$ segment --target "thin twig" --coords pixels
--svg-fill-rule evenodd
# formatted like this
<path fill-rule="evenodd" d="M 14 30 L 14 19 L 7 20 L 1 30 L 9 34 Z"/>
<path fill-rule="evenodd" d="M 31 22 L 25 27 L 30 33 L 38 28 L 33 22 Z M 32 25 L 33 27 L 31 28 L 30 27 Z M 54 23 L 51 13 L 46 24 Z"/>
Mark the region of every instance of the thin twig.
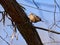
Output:
<path fill-rule="evenodd" d="M 10 45 L 9 42 L 7 42 L 1 35 L 0 38 L 4 41 L 9 45 Z"/>
<path fill-rule="evenodd" d="M 56 5 L 55 0 L 54 1 L 54 24 L 56 24 Z"/>
<path fill-rule="evenodd" d="M 60 12 L 60 7 L 56 0 L 55 1 L 55 2 L 57 6 L 59 9 Z"/>
<path fill-rule="evenodd" d="M 8 34 L 5 29 L 2 30 L 6 33 L 6 37 L 4 39 L 8 37 Z"/>
<path fill-rule="evenodd" d="M 49 28 L 52 29 L 56 24 L 56 1 L 54 0 L 54 22 L 52 26 Z"/>
<path fill-rule="evenodd" d="M 57 34 L 60 34 L 60 33 L 49 29 L 47 29 L 40 27 L 35 27 L 34 25 L 34 28 L 39 29 L 50 32 Z"/>
<path fill-rule="evenodd" d="M 34 0 L 32 0 L 36 7 L 39 9 L 38 5 L 36 4 Z"/>
<path fill-rule="evenodd" d="M 27 5 L 28 4 L 19 3 L 21 4 L 28 7 L 32 8 L 43 11 L 53 13 L 55 12 L 47 10 L 41 9 L 39 7 L 39 9 L 35 7 Z M 56 12 L 56 13 L 60 13 L 60 12 Z"/>

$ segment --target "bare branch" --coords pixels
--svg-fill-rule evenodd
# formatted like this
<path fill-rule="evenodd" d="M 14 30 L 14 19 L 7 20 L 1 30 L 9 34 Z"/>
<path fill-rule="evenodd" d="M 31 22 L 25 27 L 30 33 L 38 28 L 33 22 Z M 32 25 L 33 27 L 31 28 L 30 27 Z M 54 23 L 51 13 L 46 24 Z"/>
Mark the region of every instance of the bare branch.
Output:
<path fill-rule="evenodd" d="M 39 9 L 38 5 L 36 4 L 34 0 L 32 0 L 36 7 Z"/>
<path fill-rule="evenodd" d="M 56 13 L 56 5 L 55 0 L 54 1 L 54 24 L 56 24 L 56 15 L 55 17 Z"/>
<path fill-rule="evenodd" d="M 7 42 L 1 35 L 0 38 L 4 41 L 9 45 L 10 45 L 9 42 Z"/>
<path fill-rule="evenodd" d="M 39 9 L 35 7 L 31 6 L 21 3 L 19 4 L 21 4 L 28 7 L 32 8 L 43 11 L 47 12 L 54 13 L 53 11 L 46 10 L 39 8 Z M 56 13 L 60 13 L 60 12 L 56 12 Z"/>
<path fill-rule="evenodd" d="M 55 1 L 55 2 L 57 6 L 59 9 L 60 12 L 60 7 L 56 0 Z"/>
<path fill-rule="evenodd" d="M 33 26 L 37 29 L 39 29 L 50 32 L 57 34 L 60 34 L 60 33 L 49 29 L 46 29 L 41 27 L 37 27 Z"/>

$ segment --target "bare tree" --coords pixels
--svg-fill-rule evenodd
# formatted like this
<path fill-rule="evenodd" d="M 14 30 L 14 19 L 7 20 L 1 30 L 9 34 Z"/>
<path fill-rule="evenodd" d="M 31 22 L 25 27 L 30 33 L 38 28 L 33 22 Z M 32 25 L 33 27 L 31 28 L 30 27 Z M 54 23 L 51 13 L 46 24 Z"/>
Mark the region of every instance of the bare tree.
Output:
<path fill-rule="evenodd" d="M 39 29 L 57 34 L 60 34 L 59 32 L 56 32 L 56 31 L 51 30 L 53 27 L 56 26 L 60 28 L 60 26 L 59 26 L 56 24 L 56 16 L 55 16 L 56 14 L 55 13 L 59 13 L 59 12 L 56 12 L 56 5 L 59 8 L 59 6 L 58 3 L 56 2 L 56 0 L 54 0 L 54 12 L 52 11 L 40 9 L 39 7 L 34 0 L 32 0 L 35 6 L 36 6 L 36 8 L 28 5 L 22 4 L 22 5 L 28 6 L 28 7 L 34 8 L 34 9 L 37 9 L 42 11 L 45 11 L 46 12 L 54 13 L 54 22 L 53 25 L 50 27 L 50 29 L 46 29 L 41 27 L 36 27 L 36 26 L 32 25 L 32 23 L 31 23 L 32 21 L 30 21 L 30 19 L 27 17 L 27 14 L 24 12 L 25 8 L 18 4 L 16 1 L 16 0 L 4 0 L 2 1 L 2 0 L 0 0 L 0 3 L 3 7 L 6 10 L 2 12 L 1 10 L 0 13 L 2 13 L 2 19 L 0 21 L 1 22 L 3 20 L 3 25 L 5 25 L 5 16 L 7 16 L 9 20 L 10 18 L 11 22 L 12 22 L 12 25 L 14 27 L 14 33 L 12 34 L 12 39 L 14 36 L 16 31 L 16 27 L 20 33 L 22 34 L 23 38 L 25 39 L 28 45 L 43 45 L 43 44 L 37 32 L 36 29 Z M 41 19 L 38 16 L 35 16 L 35 15 L 33 16 L 34 18 L 31 18 L 34 19 L 33 22 L 36 21 L 37 18 L 36 17 L 38 17 L 40 20 L 37 21 L 41 21 Z M 1 39 L 4 40 L 7 44 L 10 45 L 2 36 L 0 36 Z M 51 39 L 55 40 L 50 36 Z M 7 35 L 8 35 L 6 31 L 3 31 L 6 32 Z M 8 17 L 9 15 L 10 17 Z M 8 15 L 7 15 L 8 12 Z M 35 19 L 36 18 L 36 19 Z M 7 37 L 7 36 L 6 36 Z M 49 43 L 49 42 L 48 43 Z"/>

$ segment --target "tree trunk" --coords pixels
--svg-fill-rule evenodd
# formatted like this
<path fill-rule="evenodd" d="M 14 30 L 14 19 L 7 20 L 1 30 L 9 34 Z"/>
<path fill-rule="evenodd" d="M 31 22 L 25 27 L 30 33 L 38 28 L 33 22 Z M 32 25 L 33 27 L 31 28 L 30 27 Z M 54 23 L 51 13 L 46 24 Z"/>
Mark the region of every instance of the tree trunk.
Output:
<path fill-rule="evenodd" d="M 28 45 L 43 45 L 39 36 L 36 30 L 33 26 L 31 22 L 30 23 L 29 19 L 23 9 L 21 5 L 19 5 L 16 1 L 12 0 L 0 0 L 1 5 L 2 5 L 5 10 L 16 24 L 17 27 L 19 32 L 21 33 L 23 37 L 26 41 Z"/>

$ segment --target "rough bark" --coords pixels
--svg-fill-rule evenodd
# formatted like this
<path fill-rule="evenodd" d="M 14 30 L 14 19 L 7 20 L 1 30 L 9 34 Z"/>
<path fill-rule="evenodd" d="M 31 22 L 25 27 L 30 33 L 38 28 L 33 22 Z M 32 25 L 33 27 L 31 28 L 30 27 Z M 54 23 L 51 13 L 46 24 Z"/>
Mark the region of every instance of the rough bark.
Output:
<path fill-rule="evenodd" d="M 26 15 L 26 14 L 23 9 L 21 5 L 19 5 L 16 1 L 12 0 L 0 0 L 1 5 L 2 5 L 5 10 L 16 24 L 19 32 L 21 33 L 23 37 L 26 41 L 28 45 L 43 45 L 39 36 L 36 30 L 33 26 L 32 23 L 30 23 L 29 19 Z"/>

